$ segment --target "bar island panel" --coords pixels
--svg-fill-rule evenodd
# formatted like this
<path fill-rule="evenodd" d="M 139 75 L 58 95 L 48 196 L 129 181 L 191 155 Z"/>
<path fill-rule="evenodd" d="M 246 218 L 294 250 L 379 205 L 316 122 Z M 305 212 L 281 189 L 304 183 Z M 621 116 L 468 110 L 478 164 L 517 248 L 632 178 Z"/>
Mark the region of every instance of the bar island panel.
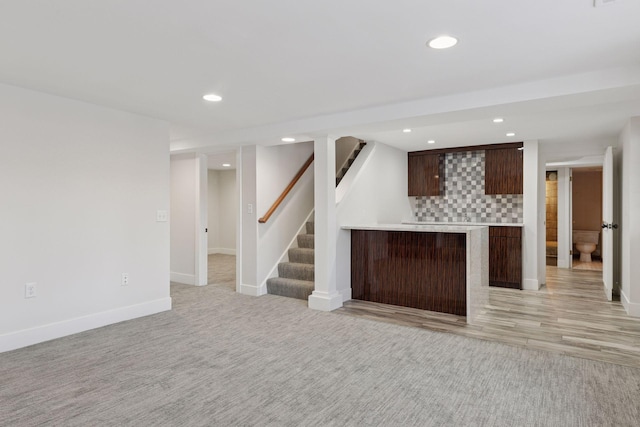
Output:
<path fill-rule="evenodd" d="M 419 233 L 403 231 L 351 230 L 352 254 L 351 262 L 352 298 L 357 299 L 466 316 L 466 235 L 461 233 Z"/>
<path fill-rule="evenodd" d="M 351 232 L 351 284 L 352 298 L 369 301 L 465 316 L 467 323 L 473 323 L 488 302 L 489 268 L 488 243 L 488 226 L 392 224 L 376 224 L 372 225 L 341 226 Z"/>

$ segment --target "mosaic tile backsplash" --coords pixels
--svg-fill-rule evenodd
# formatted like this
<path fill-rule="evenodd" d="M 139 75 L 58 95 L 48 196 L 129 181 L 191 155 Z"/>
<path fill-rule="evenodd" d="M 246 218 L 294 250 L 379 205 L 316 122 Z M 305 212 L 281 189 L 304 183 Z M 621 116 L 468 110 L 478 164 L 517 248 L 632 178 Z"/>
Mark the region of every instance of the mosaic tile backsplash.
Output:
<path fill-rule="evenodd" d="M 484 195 L 485 154 L 484 150 L 449 153 L 445 154 L 445 171 L 444 196 L 415 197 L 414 216 L 417 221 L 458 222 L 521 223 L 523 218 L 523 198 L 522 194 L 512 195 Z"/>

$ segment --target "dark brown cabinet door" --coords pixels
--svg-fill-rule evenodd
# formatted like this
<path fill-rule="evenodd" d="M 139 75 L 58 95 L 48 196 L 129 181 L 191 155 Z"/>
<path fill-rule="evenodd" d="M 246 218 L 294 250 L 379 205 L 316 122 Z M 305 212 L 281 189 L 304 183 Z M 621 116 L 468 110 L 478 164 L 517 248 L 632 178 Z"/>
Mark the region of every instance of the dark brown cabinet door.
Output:
<path fill-rule="evenodd" d="M 506 148 L 504 149 L 491 149 L 485 150 L 485 194 L 523 194 L 523 151 L 516 148 Z"/>
<path fill-rule="evenodd" d="M 521 289 L 522 277 L 522 229 L 519 227 L 498 227 L 489 227 L 489 285 L 494 286 Z"/>
<path fill-rule="evenodd" d="M 408 196 L 436 196 L 444 193 L 443 185 L 444 185 L 444 154 L 416 154 L 408 153 Z"/>

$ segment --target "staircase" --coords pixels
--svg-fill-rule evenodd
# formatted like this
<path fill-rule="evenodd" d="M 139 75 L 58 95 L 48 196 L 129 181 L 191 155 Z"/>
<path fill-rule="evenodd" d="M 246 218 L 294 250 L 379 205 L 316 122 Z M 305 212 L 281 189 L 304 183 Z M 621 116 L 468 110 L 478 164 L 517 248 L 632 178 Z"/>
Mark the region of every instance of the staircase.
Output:
<path fill-rule="evenodd" d="M 307 300 L 313 291 L 315 286 L 314 281 L 314 222 L 306 222 L 304 230 L 306 233 L 299 234 L 297 237 L 298 248 L 289 248 L 288 253 L 289 262 L 283 262 L 278 264 L 278 277 L 269 278 L 267 281 L 267 290 L 268 294 L 277 295 L 300 299 Z M 338 173 L 336 179 L 336 187 L 343 178 L 355 159 L 367 143 L 361 140 L 356 147 L 343 168 Z"/>
<path fill-rule="evenodd" d="M 345 165 L 338 173 L 336 177 L 336 186 L 338 186 L 341 181 L 344 177 L 354 161 L 358 155 L 362 150 L 367 143 L 361 139 L 359 144 L 358 144 Z"/>
<path fill-rule="evenodd" d="M 271 294 L 307 300 L 314 289 L 314 222 L 307 222 L 305 225 L 306 234 L 298 234 L 297 239 L 298 248 L 289 248 L 288 253 L 289 262 L 283 262 L 278 264 L 278 277 L 270 278 L 267 281 L 267 292 Z"/>

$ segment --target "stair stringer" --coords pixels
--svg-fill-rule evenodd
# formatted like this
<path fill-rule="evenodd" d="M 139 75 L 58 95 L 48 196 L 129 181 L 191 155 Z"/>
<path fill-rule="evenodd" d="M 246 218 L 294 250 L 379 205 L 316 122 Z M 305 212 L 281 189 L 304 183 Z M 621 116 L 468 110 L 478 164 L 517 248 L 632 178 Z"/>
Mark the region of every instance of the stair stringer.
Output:
<path fill-rule="evenodd" d="M 293 237 L 291 241 L 273 267 L 268 275 L 260 285 L 261 291 L 264 291 L 263 294 L 267 294 L 267 280 L 271 278 L 278 277 L 278 264 L 289 261 L 288 257 L 288 253 L 289 249 L 298 247 L 297 239 L 298 235 L 303 234 L 307 234 L 302 232 L 305 228 L 307 222 L 314 222 L 309 220 L 313 218 L 315 209 L 313 209 L 307 216 L 298 230 Z"/>
<path fill-rule="evenodd" d="M 340 173 L 340 171 L 344 168 L 349 166 L 349 161 L 353 155 L 353 153 L 357 150 L 359 145 L 364 141 L 358 138 L 352 137 L 347 137 L 353 139 L 357 141 L 353 148 L 342 162 L 341 164 L 337 164 L 336 171 L 336 178 Z M 338 141 L 343 138 L 339 138 L 337 141 L 336 139 L 336 144 L 338 143 Z M 336 152 L 337 150 L 337 145 L 336 145 Z"/>

